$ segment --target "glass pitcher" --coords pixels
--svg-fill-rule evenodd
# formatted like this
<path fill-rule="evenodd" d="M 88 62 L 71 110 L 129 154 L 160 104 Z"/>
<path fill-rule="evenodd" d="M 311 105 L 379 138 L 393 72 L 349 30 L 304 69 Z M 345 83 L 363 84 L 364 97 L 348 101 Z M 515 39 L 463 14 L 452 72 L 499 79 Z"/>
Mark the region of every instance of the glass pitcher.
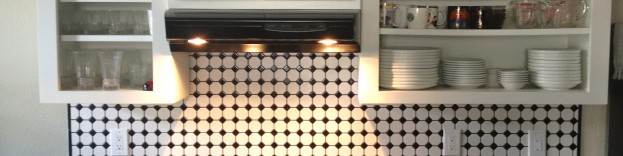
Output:
<path fill-rule="evenodd" d="M 567 28 L 576 27 L 579 21 L 584 15 L 588 9 L 588 3 L 584 0 L 551 0 L 545 1 L 541 4 L 541 10 L 540 23 L 541 27 L 546 28 Z"/>
<path fill-rule="evenodd" d="M 539 2 L 535 1 L 527 0 L 521 0 L 517 1 L 513 1 L 510 3 L 512 7 L 515 26 L 518 28 L 536 28 L 538 25 L 539 6 Z"/>

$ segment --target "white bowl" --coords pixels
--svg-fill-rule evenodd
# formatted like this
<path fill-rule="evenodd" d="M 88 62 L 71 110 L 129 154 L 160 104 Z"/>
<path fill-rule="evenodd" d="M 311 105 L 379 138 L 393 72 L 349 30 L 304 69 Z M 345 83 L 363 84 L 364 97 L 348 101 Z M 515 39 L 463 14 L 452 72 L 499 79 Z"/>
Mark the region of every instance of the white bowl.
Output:
<path fill-rule="evenodd" d="M 575 87 L 579 85 L 579 83 L 575 83 L 557 84 L 542 84 L 536 83 L 534 84 L 538 86 L 545 90 L 568 90 Z"/>
<path fill-rule="evenodd" d="M 525 82 L 500 82 L 500 84 L 501 84 L 503 88 L 510 90 L 518 90 L 523 88 L 527 83 Z"/>
<path fill-rule="evenodd" d="M 457 84 L 447 83 L 445 84 L 453 88 L 462 89 L 469 89 L 478 88 L 486 84 L 486 83 L 469 84 Z"/>

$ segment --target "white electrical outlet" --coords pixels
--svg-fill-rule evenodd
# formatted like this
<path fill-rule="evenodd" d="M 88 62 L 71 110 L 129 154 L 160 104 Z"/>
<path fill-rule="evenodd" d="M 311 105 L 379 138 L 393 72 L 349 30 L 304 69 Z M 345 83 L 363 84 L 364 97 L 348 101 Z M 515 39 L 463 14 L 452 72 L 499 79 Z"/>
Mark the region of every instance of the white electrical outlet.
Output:
<path fill-rule="evenodd" d="M 126 129 L 112 129 L 109 134 L 108 136 L 108 140 L 109 146 L 110 144 L 109 151 L 110 155 L 117 156 L 128 156 L 130 151 L 128 145 L 129 141 L 128 136 L 128 130 Z"/>
<path fill-rule="evenodd" d="M 458 156 L 460 155 L 461 145 L 461 130 L 451 129 L 444 129 L 443 132 L 443 148 L 442 155 L 447 156 Z"/>
<path fill-rule="evenodd" d="M 529 136 L 529 146 L 528 144 L 529 150 L 529 156 L 546 156 L 546 142 L 547 144 L 546 138 L 546 134 L 545 130 L 532 130 L 528 132 Z"/>

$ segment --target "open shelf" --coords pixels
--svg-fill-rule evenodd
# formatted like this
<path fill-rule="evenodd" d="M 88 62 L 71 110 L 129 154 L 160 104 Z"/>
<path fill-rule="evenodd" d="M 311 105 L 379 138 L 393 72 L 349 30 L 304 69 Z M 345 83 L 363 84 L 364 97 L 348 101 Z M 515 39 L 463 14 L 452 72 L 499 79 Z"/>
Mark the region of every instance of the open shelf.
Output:
<path fill-rule="evenodd" d="M 152 0 L 60 0 L 60 2 L 85 2 L 104 3 L 151 3 Z"/>
<path fill-rule="evenodd" d="M 61 35 L 61 41 L 66 42 L 152 42 L 152 36 L 148 35 Z"/>
<path fill-rule="evenodd" d="M 547 29 L 408 29 L 386 28 L 380 28 L 380 35 L 409 35 L 432 36 L 533 36 L 556 35 L 584 35 L 589 34 L 589 28 L 569 28 Z"/>

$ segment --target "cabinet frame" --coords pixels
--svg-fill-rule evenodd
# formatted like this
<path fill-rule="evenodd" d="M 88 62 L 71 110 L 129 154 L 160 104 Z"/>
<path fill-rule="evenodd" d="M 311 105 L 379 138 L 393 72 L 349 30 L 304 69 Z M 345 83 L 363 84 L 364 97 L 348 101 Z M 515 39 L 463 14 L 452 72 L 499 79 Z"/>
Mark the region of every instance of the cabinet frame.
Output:
<path fill-rule="evenodd" d="M 189 55 L 185 53 L 171 53 L 166 38 L 166 34 L 164 24 L 164 12 L 168 9 L 168 5 L 166 1 L 160 0 L 151 1 L 147 0 L 122 0 L 110 1 L 110 3 L 117 3 L 121 6 L 125 3 L 151 3 L 153 20 L 153 36 L 125 36 L 89 35 L 60 35 L 58 25 L 58 11 L 60 3 L 100 3 L 105 1 L 99 0 L 37 0 L 38 5 L 37 12 L 38 50 L 40 103 L 96 103 L 119 104 L 169 104 L 178 103 L 189 96 L 189 66 L 188 68 Z M 60 44 L 63 40 L 72 42 L 152 42 L 153 75 L 154 91 L 128 90 L 118 90 L 106 91 L 102 90 L 74 91 L 61 90 L 59 76 L 59 56 Z M 146 40 L 153 38 L 151 41 Z"/>
<path fill-rule="evenodd" d="M 592 0 L 588 1 L 590 8 L 586 16 L 587 28 L 536 29 L 512 29 L 490 30 L 475 30 L 471 29 L 461 30 L 422 30 L 412 29 L 402 30 L 379 28 L 378 19 L 380 15 L 378 9 L 379 1 L 362 1 L 362 51 L 360 55 L 359 100 L 363 104 L 401 104 L 408 103 L 431 104 L 597 104 L 602 105 L 607 103 L 608 97 L 609 57 L 611 0 L 602 1 Z M 585 70 L 585 89 L 581 90 L 557 91 L 549 91 L 537 89 L 514 90 L 494 89 L 452 89 L 448 88 L 427 90 L 387 90 L 379 88 L 379 58 L 381 35 L 415 36 L 422 38 L 427 36 L 442 37 L 451 37 L 455 36 L 464 37 L 528 36 L 540 36 L 544 35 L 555 36 L 561 36 L 586 35 L 587 40 L 584 46 L 588 50 L 584 52 L 586 57 L 584 66 Z"/>

